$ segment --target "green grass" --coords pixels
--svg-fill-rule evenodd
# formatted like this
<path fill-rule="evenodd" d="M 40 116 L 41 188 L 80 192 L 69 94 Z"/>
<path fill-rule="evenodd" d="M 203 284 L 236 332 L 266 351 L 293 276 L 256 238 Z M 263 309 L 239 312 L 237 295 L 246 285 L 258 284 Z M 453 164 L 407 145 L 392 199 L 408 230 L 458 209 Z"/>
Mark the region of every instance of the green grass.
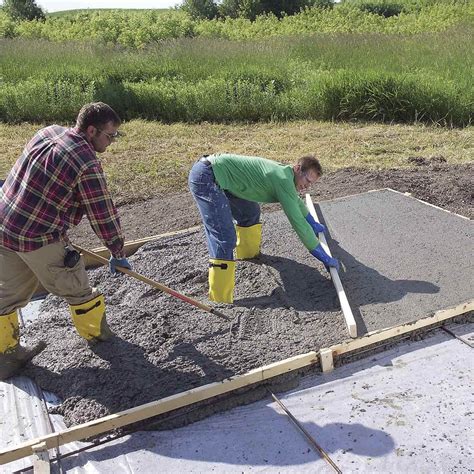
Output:
<path fill-rule="evenodd" d="M 416 125 L 392 125 L 361 123 L 357 124 L 304 121 L 285 123 L 235 124 L 229 125 L 204 123 L 198 125 L 178 123 L 169 125 L 139 120 L 124 123 L 125 137 L 110 147 L 101 157 L 110 187 L 118 202 L 132 201 L 187 190 L 187 173 L 195 159 L 203 154 L 223 151 L 267 157 L 282 162 L 290 163 L 307 153 L 314 153 L 320 158 L 326 171 L 332 171 L 351 166 L 374 169 L 412 167 L 409 157 L 425 157 L 442 156 L 450 163 L 474 162 L 473 127 L 454 129 Z M 14 125 L 0 124 L 0 177 L 4 177 L 20 154 L 25 144 L 41 126 L 32 124 Z"/>
<path fill-rule="evenodd" d="M 350 120 L 357 119 L 390 122 L 421 122 L 465 126 L 471 122 L 474 105 L 474 49 L 464 47 L 471 42 L 474 27 L 465 26 L 445 32 L 408 36 L 371 34 L 357 35 L 343 34 L 241 42 L 199 38 L 168 41 L 139 52 L 121 48 L 89 44 L 66 44 L 26 40 L 0 40 L 0 120 L 7 122 L 68 120 L 84 101 L 102 100 L 110 104 L 127 120 L 138 118 L 168 122 L 302 120 Z"/>
<path fill-rule="evenodd" d="M 358 120 L 394 123 L 424 123 L 463 127 L 472 123 L 474 108 L 474 48 L 470 48 L 474 31 L 474 0 L 398 0 L 404 11 L 388 18 L 361 9 L 359 0 L 345 3 L 326 10 L 314 8 L 280 20 L 270 15 L 258 17 L 253 23 L 243 18 L 194 22 L 185 12 L 175 10 L 128 12 L 117 10 L 79 12 L 51 18 L 44 22 L 12 22 L 0 11 L 0 57 L 0 121 L 7 122 L 68 120 L 83 102 L 100 100 L 110 103 L 127 121 L 136 118 L 166 122 L 241 122 L 307 120 Z"/>

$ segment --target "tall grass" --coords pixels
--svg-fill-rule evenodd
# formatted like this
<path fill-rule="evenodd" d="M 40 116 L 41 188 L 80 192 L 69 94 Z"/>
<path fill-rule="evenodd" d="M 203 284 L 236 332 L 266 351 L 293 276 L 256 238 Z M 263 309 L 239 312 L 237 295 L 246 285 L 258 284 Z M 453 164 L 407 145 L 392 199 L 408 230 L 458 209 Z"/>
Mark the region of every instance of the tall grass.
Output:
<path fill-rule="evenodd" d="M 246 121 L 305 119 L 344 120 L 360 119 L 388 122 L 423 122 L 462 126 L 472 123 L 474 104 L 474 48 L 467 47 L 473 42 L 474 22 L 469 18 L 472 2 L 447 2 L 445 11 L 436 2 L 427 9 L 415 10 L 421 0 L 405 0 L 407 7 L 404 20 L 363 13 L 354 5 L 346 6 L 345 24 L 358 31 L 366 20 L 371 28 L 379 24 L 390 30 L 396 24 L 412 25 L 414 32 L 429 14 L 433 25 L 442 17 L 444 27 L 455 17 L 459 23 L 450 29 L 412 34 L 370 32 L 364 33 L 339 32 L 349 30 L 337 23 L 344 11 L 343 7 L 335 8 L 337 15 L 315 9 L 279 21 L 272 17 L 263 17 L 252 23 L 243 19 L 194 23 L 180 12 L 160 12 L 160 17 L 179 18 L 174 23 L 167 20 L 160 25 L 161 31 L 175 32 L 188 28 L 202 37 L 161 40 L 138 50 L 118 45 L 116 39 L 142 31 L 144 44 L 149 44 L 138 14 L 130 16 L 136 24 L 136 29 L 124 30 L 120 22 L 122 12 L 91 15 L 94 27 L 85 22 L 81 30 L 76 20 L 69 20 L 72 28 L 82 31 L 101 31 L 102 35 L 111 34 L 111 41 L 85 42 L 55 42 L 37 39 L 0 39 L 0 120 L 5 122 L 66 120 L 72 118 L 82 103 L 95 100 L 107 101 L 125 118 L 157 119 L 165 122 Z M 240 36 L 259 37 L 246 28 L 264 31 L 270 38 L 246 40 L 227 40 L 222 32 L 233 25 Z M 330 22 L 323 25 L 327 33 L 291 35 L 292 30 L 304 33 L 311 17 L 318 26 L 321 17 Z M 276 25 L 288 35 L 272 37 L 272 28 Z M 114 33 L 110 33 L 110 18 L 117 18 Z M 462 24 L 457 16 L 461 9 L 464 13 Z M 57 38 L 70 35 L 66 28 Z M 161 24 L 148 18 L 149 24 Z M 217 27 L 221 33 L 211 33 Z"/>

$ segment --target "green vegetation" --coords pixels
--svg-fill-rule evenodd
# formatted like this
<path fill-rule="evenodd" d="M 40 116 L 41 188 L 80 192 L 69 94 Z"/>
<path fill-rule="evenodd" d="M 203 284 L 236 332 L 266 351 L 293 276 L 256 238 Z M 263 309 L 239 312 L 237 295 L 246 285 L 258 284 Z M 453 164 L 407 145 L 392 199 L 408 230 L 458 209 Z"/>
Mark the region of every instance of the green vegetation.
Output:
<path fill-rule="evenodd" d="M 95 11 L 50 17 L 43 21 L 16 22 L 0 14 L 0 74 L 0 121 L 69 121 L 85 101 L 102 100 L 112 105 L 126 119 L 140 118 L 168 122 L 302 120 L 366 120 L 390 122 L 421 122 L 463 126 L 471 124 L 474 105 L 474 49 L 469 47 L 474 29 L 474 1 L 400 0 L 393 2 L 351 0 L 332 8 L 308 8 L 300 14 L 278 18 L 273 15 L 258 16 L 253 22 L 243 18 L 195 21 L 183 11 L 148 12 Z M 395 4 L 403 7 L 395 12 Z"/>
<path fill-rule="evenodd" d="M 289 163 L 310 152 L 316 153 L 321 160 L 327 172 L 351 166 L 370 169 L 402 168 L 414 166 L 411 157 L 425 158 L 442 157 L 450 164 L 474 162 L 473 126 L 461 129 L 418 125 L 396 125 L 361 123 L 353 124 L 310 121 L 298 121 L 281 123 L 231 124 L 188 124 L 178 123 L 170 125 L 140 120 L 133 120 L 122 125 L 125 136 L 109 147 L 106 153 L 100 155 L 111 191 L 118 202 L 136 201 L 166 193 L 174 193 L 187 190 L 187 177 L 192 164 L 201 154 L 227 151 L 270 158 L 282 162 Z M 13 125 L 0 123 L 0 178 L 4 178 L 20 155 L 25 144 L 42 125 L 29 124 Z"/>
<path fill-rule="evenodd" d="M 88 15 L 98 13 L 103 13 L 122 12 L 126 14 L 133 13 L 148 14 L 152 12 L 157 13 L 168 11 L 168 9 L 133 9 L 99 8 L 85 8 L 87 9 L 64 10 L 53 12 L 45 13 L 46 16 L 51 18 L 56 17 L 67 17 L 72 18 L 77 15 Z"/>
<path fill-rule="evenodd" d="M 361 2 L 355 0 L 330 8 L 316 7 L 308 8 L 298 14 L 279 18 L 272 14 L 258 16 L 254 21 L 240 17 L 208 20 L 193 20 L 191 15 L 181 10 L 160 11 L 156 10 L 139 11 L 113 10 L 94 10 L 53 16 L 49 15 L 45 21 L 14 21 L 4 12 L 0 11 L 0 37 L 40 38 L 55 41 L 91 41 L 137 48 L 142 48 L 151 43 L 167 39 L 199 36 L 237 40 L 258 39 L 279 36 L 307 35 L 321 33 L 375 33 L 411 35 L 423 32 L 443 31 L 458 23 L 474 23 L 474 2 L 470 0 L 399 0 L 397 4 L 404 5 L 400 14 L 387 17 L 376 13 L 369 7 L 379 3 L 373 1 Z"/>
<path fill-rule="evenodd" d="M 293 15 L 308 7 L 332 8 L 334 4 L 334 0 L 221 0 L 218 2 L 215 0 L 183 0 L 180 9 L 188 13 L 195 19 L 234 18 L 243 18 L 255 20 L 257 16 L 264 14 L 272 14 L 279 18 L 289 15 Z"/>
<path fill-rule="evenodd" d="M 35 0 L 3 0 L 3 4 L 2 11 L 12 19 L 20 21 L 25 20 L 29 21 L 34 20 L 45 20 L 45 15 L 41 8 L 36 4 Z"/>

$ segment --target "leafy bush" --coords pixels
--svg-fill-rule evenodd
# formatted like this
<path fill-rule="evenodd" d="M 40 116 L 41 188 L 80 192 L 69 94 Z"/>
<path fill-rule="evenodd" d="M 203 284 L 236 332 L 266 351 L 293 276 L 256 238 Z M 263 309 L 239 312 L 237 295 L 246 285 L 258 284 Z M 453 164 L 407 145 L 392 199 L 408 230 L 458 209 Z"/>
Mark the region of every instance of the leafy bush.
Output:
<path fill-rule="evenodd" d="M 254 21 L 259 15 L 272 14 L 279 18 L 284 16 L 297 14 L 306 7 L 315 6 L 319 8 L 332 8 L 334 3 L 333 0 L 223 0 L 219 6 L 220 16 L 234 18 L 244 18 Z"/>
<path fill-rule="evenodd" d="M 362 3 L 360 6 L 360 10 L 375 14 L 380 15 L 386 18 L 397 16 L 403 11 L 403 6 L 398 4 L 390 3 Z"/>
<path fill-rule="evenodd" d="M 218 9 L 216 4 L 215 4 L 214 0 L 184 0 L 180 8 L 187 13 L 194 19 L 212 19 L 216 17 L 218 13 Z"/>
<path fill-rule="evenodd" d="M 0 16 L 0 37 L 10 37 L 40 38 L 55 41 L 80 41 L 119 45 L 127 47 L 141 49 L 151 44 L 169 39 L 203 36 L 209 38 L 223 38 L 235 40 L 243 40 L 265 38 L 280 36 L 297 36 L 324 33 L 392 33 L 410 35 L 426 32 L 444 31 L 456 24 L 465 23 L 474 24 L 474 2 L 466 0 L 397 0 L 391 3 L 380 0 L 356 0 L 339 4 L 332 8 L 320 8 L 332 4 L 329 0 L 319 0 L 311 7 L 305 8 L 301 13 L 279 17 L 279 13 L 269 13 L 256 16 L 254 21 L 239 16 L 236 18 L 195 20 L 183 10 L 171 10 L 160 13 L 131 11 L 89 11 L 58 16 L 48 16 L 45 21 L 16 21 L 12 24 L 6 21 L 4 16 Z M 361 5 L 365 5 L 371 11 L 361 10 Z M 403 11 L 398 15 L 398 6 L 403 6 Z M 251 1 L 245 5 L 254 5 Z M 288 2 L 295 6 L 297 2 Z"/>
<path fill-rule="evenodd" d="M 15 35 L 15 23 L 1 8 L 0 10 L 0 38 L 13 38 Z"/>

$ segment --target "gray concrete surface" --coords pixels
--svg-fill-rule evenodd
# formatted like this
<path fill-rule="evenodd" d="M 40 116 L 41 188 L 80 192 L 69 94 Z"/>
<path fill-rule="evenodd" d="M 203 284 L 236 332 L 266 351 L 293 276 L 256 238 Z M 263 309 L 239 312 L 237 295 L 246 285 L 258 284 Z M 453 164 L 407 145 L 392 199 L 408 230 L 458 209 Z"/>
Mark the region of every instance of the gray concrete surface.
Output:
<path fill-rule="evenodd" d="M 328 243 L 332 253 L 343 262 L 344 268 L 339 274 L 358 326 L 359 334 L 416 320 L 429 316 L 435 311 L 456 306 L 461 303 L 474 299 L 474 222 L 421 202 L 415 199 L 390 190 L 382 190 L 320 203 L 317 210 L 329 227 L 331 238 Z"/>

